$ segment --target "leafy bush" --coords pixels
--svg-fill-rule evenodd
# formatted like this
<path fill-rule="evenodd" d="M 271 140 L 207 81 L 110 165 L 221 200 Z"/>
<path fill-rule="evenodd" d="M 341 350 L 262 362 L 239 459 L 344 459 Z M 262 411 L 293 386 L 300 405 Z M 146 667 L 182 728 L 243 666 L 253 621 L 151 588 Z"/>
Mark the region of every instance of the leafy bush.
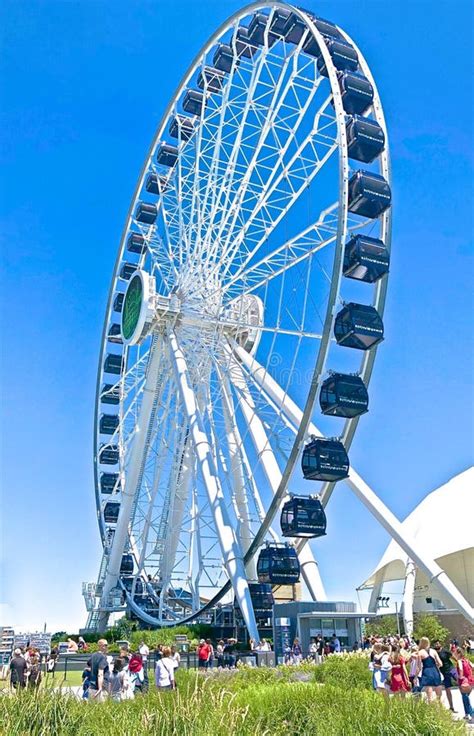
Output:
<path fill-rule="evenodd" d="M 345 688 L 372 689 L 372 676 L 368 668 L 369 658 L 367 654 L 361 653 L 349 653 L 341 655 L 339 654 L 329 655 L 320 666 L 315 667 L 314 674 L 314 680 L 317 682 Z"/>
<path fill-rule="evenodd" d="M 389 614 L 391 615 L 384 615 L 376 617 L 369 622 L 365 624 L 364 631 L 367 636 L 389 636 L 397 633 L 397 619 L 395 615 Z"/>
<path fill-rule="evenodd" d="M 423 637 L 428 637 L 432 643 L 437 640 L 443 643 L 447 643 L 449 636 L 449 630 L 443 626 L 439 618 L 433 614 L 423 613 L 417 613 L 414 618 L 414 629 L 413 638 L 417 641 Z"/>

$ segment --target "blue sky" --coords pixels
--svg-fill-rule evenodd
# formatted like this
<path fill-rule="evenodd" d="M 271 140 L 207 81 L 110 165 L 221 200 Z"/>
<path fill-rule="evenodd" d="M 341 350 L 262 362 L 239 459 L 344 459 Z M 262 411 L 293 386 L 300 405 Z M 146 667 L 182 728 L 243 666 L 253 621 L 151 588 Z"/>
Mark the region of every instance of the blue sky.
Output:
<path fill-rule="evenodd" d="M 1 13 L 2 172 L 1 176 L 2 326 L 1 500 L 3 573 L 0 600 L 7 603 L 1 622 L 26 627 L 75 630 L 85 622 L 80 582 L 96 578 L 100 551 L 93 490 L 92 429 L 96 370 L 102 322 L 113 265 L 123 223 L 138 174 L 161 113 L 191 60 L 214 29 L 241 5 L 229 0 L 138 2 L 4 0 Z M 306 7 L 344 27 L 360 46 L 374 73 L 383 101 L 391 139 L 394 186 L 393 258 L 386 316 L 386 340 L 380 349 L 371 388 L 371 410 L 361 423 L 350 457 L 355 467 L 399 517 L 405 517 L 426 493 L 473 463 L 472 212 L 472 4 L 468 2 L 308 2 Z M 354 599 L 354 588 L 368 575 L 386 546 L 387 536 L 341 483 L 328 509 L 329 535 L 314 546 L 330 598 Z"/>

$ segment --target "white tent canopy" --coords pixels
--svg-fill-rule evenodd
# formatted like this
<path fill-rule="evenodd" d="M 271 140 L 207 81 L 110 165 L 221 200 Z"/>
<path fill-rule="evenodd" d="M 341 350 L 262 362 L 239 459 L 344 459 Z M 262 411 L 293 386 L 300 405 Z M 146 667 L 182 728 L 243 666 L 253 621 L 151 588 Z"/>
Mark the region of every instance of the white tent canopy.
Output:
<path fill-rule="evenodd" d="M 403 527 L 440 566 L 447 574 L 469 602 L 474 605 L 474 467 L 471 467 L 453 478 L 443 485 L 429 494 L 408 516 L 403 523 Z M 360 587 L 379 589 L 385 582 L 405 579 L 409 557 L 393 539 L 375 569 Z M 430 582 L 417 571 L 416 576 L 416 587 Z"/>

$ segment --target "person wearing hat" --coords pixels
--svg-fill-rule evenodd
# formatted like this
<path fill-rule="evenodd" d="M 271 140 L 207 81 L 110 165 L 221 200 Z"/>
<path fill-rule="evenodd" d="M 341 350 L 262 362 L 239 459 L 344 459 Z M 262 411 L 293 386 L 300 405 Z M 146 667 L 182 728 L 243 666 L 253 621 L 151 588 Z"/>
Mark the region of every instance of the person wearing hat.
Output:
<path fill-rule="evenodd" d="M 16 648 L 14 651 L 14 655 L 10 662 L 10 679 L 11 685 L 14 689 L 25 688 L 26 684 L 26 678 L 28 666 L 26 661 L 23 656 L 20 648 Z"/>

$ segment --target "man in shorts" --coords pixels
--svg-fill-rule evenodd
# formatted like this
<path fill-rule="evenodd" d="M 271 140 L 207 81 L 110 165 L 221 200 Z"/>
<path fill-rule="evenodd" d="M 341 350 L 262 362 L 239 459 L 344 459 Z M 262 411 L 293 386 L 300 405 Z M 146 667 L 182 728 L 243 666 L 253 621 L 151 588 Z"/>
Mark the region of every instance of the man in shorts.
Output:
<path fill-rule="evenodd" d="M 90 667 L 89 686 L 89 702 L 102 701 L 107 698 L 109 690 L 109 681 L 110 677 L 109 666 L 107 658 L 107 652 L 108 644 L 105 639 L 98 640 L 98 651 L 93 654 L 88 663 Z"/>

